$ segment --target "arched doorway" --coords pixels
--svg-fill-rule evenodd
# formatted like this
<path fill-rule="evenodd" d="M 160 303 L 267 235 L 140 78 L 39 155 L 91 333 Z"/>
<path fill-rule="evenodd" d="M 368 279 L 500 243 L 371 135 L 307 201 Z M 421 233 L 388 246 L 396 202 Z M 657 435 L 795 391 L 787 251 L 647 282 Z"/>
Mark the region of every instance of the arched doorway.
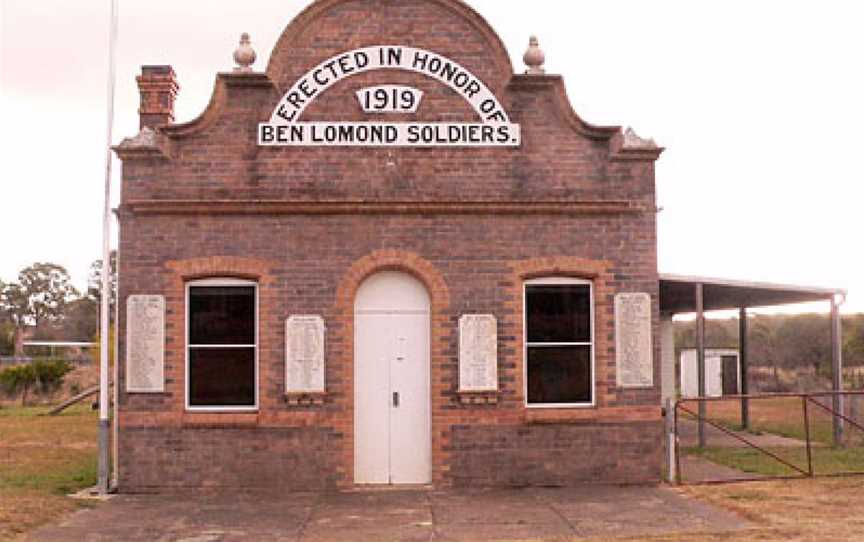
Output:
<path fill-rule="evenodd" d="M 431 482 L 430 373 L 430 297 L 424 285 L 410 274 L 386 271 L 372 275 L 360 287 L 355 298 L 354 375 L 355 404 L 354 413 L 354 471 L 356 484 L 426 484 Z"/>

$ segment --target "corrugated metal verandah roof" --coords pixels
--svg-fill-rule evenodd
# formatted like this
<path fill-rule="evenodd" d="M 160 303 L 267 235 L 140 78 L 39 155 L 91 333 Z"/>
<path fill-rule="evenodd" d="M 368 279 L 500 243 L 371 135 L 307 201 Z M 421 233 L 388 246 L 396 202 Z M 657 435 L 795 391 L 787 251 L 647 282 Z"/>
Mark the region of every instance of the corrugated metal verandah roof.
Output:
<path fill-rule="evenodd" d="M 827 301 L 838 295 L 845 298 L 846 290 L 829 288 L 789 285 L 667 274 L 659 274 L 660 297 L 660 311 L 667 313 L 688 313 L 697 311 L 695 285 L 703 284 L 704 306 L 705 311 L 774 306 L 819 301 Z"/>

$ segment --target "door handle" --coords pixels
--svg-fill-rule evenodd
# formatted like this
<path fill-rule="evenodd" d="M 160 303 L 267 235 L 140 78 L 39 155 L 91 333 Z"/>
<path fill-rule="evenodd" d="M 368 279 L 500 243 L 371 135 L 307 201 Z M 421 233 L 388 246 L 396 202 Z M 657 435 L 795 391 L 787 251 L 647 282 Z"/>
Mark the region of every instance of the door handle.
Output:
<path fill-rule="evenodd" d="M 393 407 L 399 408 L 399 393 L 397 392 L 393 392 Z"/>

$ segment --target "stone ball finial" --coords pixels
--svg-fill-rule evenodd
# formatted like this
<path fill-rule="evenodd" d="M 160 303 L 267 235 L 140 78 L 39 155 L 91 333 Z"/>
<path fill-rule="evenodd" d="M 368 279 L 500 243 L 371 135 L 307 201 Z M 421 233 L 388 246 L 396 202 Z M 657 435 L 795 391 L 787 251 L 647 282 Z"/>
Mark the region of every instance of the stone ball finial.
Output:
<path fill-rule="evenodd" d="M 233 56 L 234 60 L 238 66 L 234 68 L 234 71 L 245 72 L 251 72 L 252 70 L 251 66 L 256 61 L 257 55 L 251 45 L 249 34 L 244 32 L 241 35 L 238 48 L 235 50 Z"/>
<path fill-rule="evenodd" d="M 545 54 L 539 46 L 539 39 L 535 36 L 531 36 L 529 42 L 529 46 L 523 58 L 524 62 L 529 69 L 525 72 L 530 75 L 540 75 L 545 74 L 544 64 L 546 59 Z"/>

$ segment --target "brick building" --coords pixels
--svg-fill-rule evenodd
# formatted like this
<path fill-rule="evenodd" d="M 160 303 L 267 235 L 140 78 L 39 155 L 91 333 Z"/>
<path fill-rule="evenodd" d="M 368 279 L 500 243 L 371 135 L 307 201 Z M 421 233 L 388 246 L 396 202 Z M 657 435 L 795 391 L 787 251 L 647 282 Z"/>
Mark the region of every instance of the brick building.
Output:
<path fill-rule="evenodd" d="M 573 484 L 598 481 L 637 482 L 660 480 L 662 439 L 654 165 L 662 149 L 627 130 L 586 124 L 571 108 L 562 77 L 542 73 L 542 53 L 533 45 L 526 57 L 529 73 L 517 74 L 499 37 L 478 14 L 458 0 L 317 0 L 289 24 L 273 50 L 265 72 L 253 71 L 248 43 L 237 49 L 237 69 L 217 75 L 211 103 L 195 121 L 175 125 L 172 107 L 178 86 L 171 66 L 145 66 L 139 79 L 141 132 L 115 148 L 123 163 L 119 258 L 121 304 L 117 467 L 121 491 L 177 487 L 276 487 L 286 490 L 346 488 L 358 484 L 433 484 L 438 487 Z"/>

